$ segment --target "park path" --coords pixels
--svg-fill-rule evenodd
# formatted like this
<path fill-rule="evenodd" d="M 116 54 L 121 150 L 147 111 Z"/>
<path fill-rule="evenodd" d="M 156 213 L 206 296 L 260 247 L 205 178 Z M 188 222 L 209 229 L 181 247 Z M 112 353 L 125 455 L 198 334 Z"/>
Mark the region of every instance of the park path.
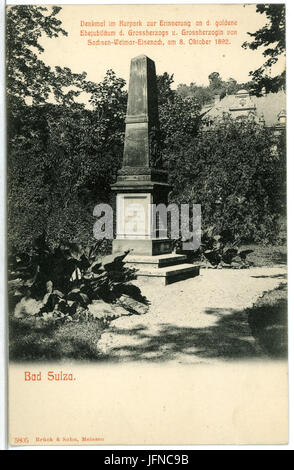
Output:
<path fill-rule="evenodd" d="M 249 307 L 266 291 L 274 289 L 286 281 L 286 266 L 274 266 L 240 270 L 232 269 L 215 270 L 211 269 L 202 269 L 198 277 L 182 281 L 166 286 L 159 286 L 154 282 L 135 281 L 150 302 L 148 314 L 124 316 L 113 320 L 96 345 L 102 357 L 117 361 L 169 361 L 183 363 L 212 363 L 225 360 L 240 360 L 266 357 L 251 333 L 245 309 Z"/>

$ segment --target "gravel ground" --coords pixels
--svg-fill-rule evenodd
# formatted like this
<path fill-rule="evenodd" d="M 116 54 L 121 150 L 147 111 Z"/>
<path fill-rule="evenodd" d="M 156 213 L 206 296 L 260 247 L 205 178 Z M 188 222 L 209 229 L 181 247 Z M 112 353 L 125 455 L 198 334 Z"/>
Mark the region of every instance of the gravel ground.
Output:
<path fill-rule="evenodd" d="M 243 270 L 229 269 L 218 270 L 210 269 L 202 269 L 198 277 L 182 281 L 166 286 L 158 286 L 155 280 L 149 282 L 135 281 L 150 302 L 148 314 L 121 317 L 111 322 L 110 327 L 102 336 L 96 345 L 104 358 L 117 361 L 168 361 L 183 363 L 213 363 L 226 360 L 242 360 L 266 358 L 265 354 L 252 336 L 245 309 L 249 307 L 266 291 L 274 289 L 286 281 L 286 266 L 276 266 L 274 267 L 252 268 Z"/>

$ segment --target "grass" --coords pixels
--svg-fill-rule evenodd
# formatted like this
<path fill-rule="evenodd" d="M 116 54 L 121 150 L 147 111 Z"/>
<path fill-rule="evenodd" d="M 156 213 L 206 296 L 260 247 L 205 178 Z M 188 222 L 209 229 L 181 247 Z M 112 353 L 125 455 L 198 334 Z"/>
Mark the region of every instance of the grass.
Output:
<path fill-rule="evenodd" d="M 86 322 L 70 323 L 47 322 L 39 321 L 34 318 L 20 319 L 16 319 L 11 316 L 9 330 L 9 346 L 10 360 L 25 361 L 37 360 L 41 361 L 45 361 L 65 359 L 90 360 L 100 359 L 99 357 L 96 345 L 106 325 L 102 321 L 98 320 Z"/>
<path fill-rule="evenodd" d="M 280 284 L 279 287 L 271 291 L 266 292 L 263 296 L 259 298 L 252 308 L 247 310 L 248 316 L 248 321 L 252 334 L 266 353 L 270 356 L 280 358 L 287 357 L 288 342 L 287 323 L 287 288 L 286 284 Z"/>
<path fill-rule="evenodd" d="M 101 359 L 96 345 L 107 325 L 100 320 L 74 323 L 63 323 L 38 321 L 33 317 L 18 319 L 11 313 L 9 325 L 9 338 L 10 360 L 25 361 L 37 360 L 44 361 L 67 359 L 86 360 L 97 360 Z M 283 357 L 287 356 L 287 292 L 285 284 L 280 287 L 263 295 L 248 312 L 248 320 L 253 336 L 270 356 Z M 272 266 L 278 264 L 287 264 L 287 250 L 285 246 L 272 246 L 246 245 L 241 248 L 255 250 L 247 257 L 253 266 Z M 14 305 L 10 305 L 10 311 L 14 311 Z"/>
<path fill-rule="evenodd" d="M 252 266 L 261 267 L 267 266 L 270 267 L 278 264 L 287 265 L 287 245 L 275 246 L 276 245 L 270 246 L 264 246 L 253 244 L 248 245 L 244 245 L 240 247 L 240 250 L 245 250 L 250 249 L 254 251 L 247 256 L 247 261 L 249 261 Z"/>

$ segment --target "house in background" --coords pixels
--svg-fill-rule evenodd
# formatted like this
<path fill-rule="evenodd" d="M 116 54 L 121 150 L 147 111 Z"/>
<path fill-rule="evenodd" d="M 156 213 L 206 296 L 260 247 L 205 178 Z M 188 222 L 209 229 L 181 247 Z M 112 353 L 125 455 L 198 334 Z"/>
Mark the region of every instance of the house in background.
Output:
<path fill-rule="evenodd" d="M 244 118 L 251 118 L 262 125 L 271 128 L 278 133 L 284 132 L 286 127 L 286 95 L 284 91 L 276 93 L 263 94 L 261 97 L 251 96 L 247 89 L 242 89 L 233 95 L 227 95 L 222 99 L 216 94 L 214 102 L 206 105 L 202 108 L 202 118 L 207 128 L 212 127 L 214 120 L 228 116 L 240 120 Z"/>

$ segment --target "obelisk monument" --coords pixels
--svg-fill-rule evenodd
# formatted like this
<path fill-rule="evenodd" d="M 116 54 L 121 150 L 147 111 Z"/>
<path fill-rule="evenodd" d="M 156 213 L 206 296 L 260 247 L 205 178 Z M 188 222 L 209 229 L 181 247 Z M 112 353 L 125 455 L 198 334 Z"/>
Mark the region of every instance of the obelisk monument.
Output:
<path fill-rule="evenodd" d="M 167 238 L 159 239 L 152 236 L 152 219 L 151 204 L 167 203 L 167 195 L 170 188 L 167 182 L 168 174 L 162 167 L 158 136 L 159 128 L 155 63 L 146 56 L 142 55 L 132 59 L 131 63 L 124 149 L 123 164 L 116 183 L 111 187 L 117 194 L 116 200 L 117 206 L 117 235 L 114 241 L 114 252 L 120 252 L 132 248 L 133 254 L 148 255 L 171 253 L 171 241 Z"/>
<path fill-rule="evenodd" d="M 141 55 L 131 60 L 129 87 L 123 160 L 122 167 L 119 171 L 117 181 L 111 188 L 116 194 L 116 237 L 113 241 L 113 253 L 133 250 L 128 258 L 130 263 L 139 266 L 141 275 L 164 277 L 176 277 L 180 275 L 192 276 L 197 274 L 197 267 L 187 264 L 181 264 L 187 257 L 172 253 L 172 241 L 166 235 L 161 238 L 156 226 L 156 217 L 154 217 L 154 205 L 167 204 L 170 187 L 168 183 L 168 174 L 162 165 L 160 146 L 156 72 L 154 62 L 145 55 Z"/>

